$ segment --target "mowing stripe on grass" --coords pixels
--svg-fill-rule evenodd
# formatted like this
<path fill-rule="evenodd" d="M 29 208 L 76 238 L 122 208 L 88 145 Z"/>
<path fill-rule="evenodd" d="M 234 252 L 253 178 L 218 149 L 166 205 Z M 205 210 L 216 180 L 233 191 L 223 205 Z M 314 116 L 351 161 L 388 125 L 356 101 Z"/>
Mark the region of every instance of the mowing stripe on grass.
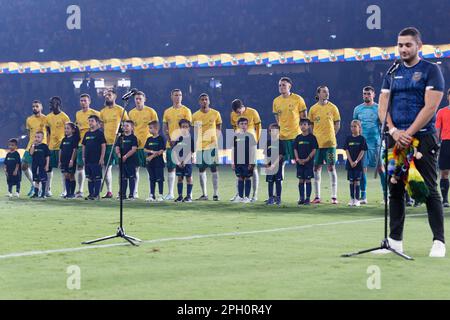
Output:
<path fill-rule="evenodd" d="M 320 227 L 336 225 L 341 225 L 365 222 L 371 222 L 384 220 L 384 216 L 379 218 L 362 219 L 352 220 L 336 221 L 334 222 L 305 225 L 267 229 L 248 231 L 244 231 L 221 233 L 196 235 L 181 237 L 175 237 L 155 239 L 142 241 L 142 244 L 149 244 L 173 241 L 188 241 L 197 239 L 210 238 L 234 236 L 240 236 L 264 233 L 271 233 L 301 230 L 316 227 Z M 0 255 L 0 259 L 5 259 L 40 255 L 44 255 L 56 253 L 64 253 L 95 249 L 108 248 L 119 246 L 130 246 L 130 244 L 126 242 L 120 243 L 99 245 L 95 245 L 71 248 L 67 248 L 46 250 L 42 250 L 30 251 Z M 408 217 L 424 216 L 426 213 L 420 214 L 410 214 Z"/>

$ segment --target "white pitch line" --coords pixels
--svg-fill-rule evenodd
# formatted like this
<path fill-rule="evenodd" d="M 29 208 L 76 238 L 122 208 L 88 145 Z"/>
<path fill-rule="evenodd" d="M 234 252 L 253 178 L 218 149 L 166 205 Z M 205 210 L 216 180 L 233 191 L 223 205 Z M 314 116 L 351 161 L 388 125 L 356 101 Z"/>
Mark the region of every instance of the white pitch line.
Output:
<path fill-rule="evenodd" d="M 325 223 L 304 225 L 278 228 L 247 231 L 242 231 L 210 234 L 196 235 L 181 237 L 160 238 L 160 239 L 147 240 L 140 242 L 147 244 L 175 241 L 188 241 L 198 239 L 222 237 L 250 235 L 264 233 L 270 233 L 292 231 L 318 227 L 349 224 L 365 222 L 370 222 L 384 220 L 384 216 L 379 218 L 363 219 L 339 221 Z M 131 244 L 125 242 L 123 243 L 119 243 L 100 245 L 95 245 L 71 248 L 29 251 L 23 252 L 0 255 L 0 260 L 5 259 L 49 254 L 58 253 L 74 252 L 95 249 L 107 248 L 130 245 Z M 410 214 L 408 217 L 424 216 L 426 213 L 420 214 Z"/>

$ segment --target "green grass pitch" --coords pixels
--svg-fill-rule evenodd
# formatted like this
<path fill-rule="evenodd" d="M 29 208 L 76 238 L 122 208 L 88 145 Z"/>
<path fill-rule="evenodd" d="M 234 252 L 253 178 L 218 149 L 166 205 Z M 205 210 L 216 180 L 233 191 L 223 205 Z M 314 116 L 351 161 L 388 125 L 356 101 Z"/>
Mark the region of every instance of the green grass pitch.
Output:
<path fill-rule="evenodd" d="M 29 183 L 23 179 L 22 199 L 6 199 L 5 176 L 0 177 L 0 288 L 0 299 L 421 299 L 450 299 L 450 262 L 448 258 L 439 259 L 427 257 L 433 240 L 423 206 L 407 210 L 404 250 L 416 259 L 409 262 L 391 254 L 381 256 L 369 254 L 351 258 L 340 258 L 341 254 L 378 245 L 383 236 L 383 211 L 379 181 L 369 172 L 368 194 L 369 204 L 360 208 L 348 207 L 349 192 L 344 170 L 339 171 L 339 205 L 331 205 L 329 201 L 329 179 L 325 171 L 322 175 L 323 204 L 304 207 L 297 207 L 298 190 L 294 171 L 291 167 L 285 173 L 282 207 L 264 206 L 267 190 L 264 176 L 260 176 L 259 201 L 255 204 L 234 204 L 227 201 L 234 193 L 234 176 L 228 167 L 220 169 L 220 202 L 207 202 L 186 204 L 164 203 L 147 204 L 142 200 L 125 203 L 125 230 L 130 234 L 146 241 L 139 247 L 126 246 L 121 239 L 101 243 L 100 248 L 81 245 L 82 241 L 113 234 L 119 222 L 117 199 L 98 202 L 79 200 L 64 200 L 57 197 L 43 201 L 26 199 Z M 78 266 L 80 271 L 80 289 L 68 289 L 67 282 L 71 279 L 70 266 Z M 370 289 L 367 284 L 372 268 L 379 270 L 379 289 Z M 142 170 L 140 186 L 141 199 L 149 193 L 145 174 Z M 54 174 L 53 193 L 59 196 L 61 180 L 58 172 Z M 194 197 L 199 196 L 198 175 L 194 174 Z M 211 194 L 211 179 L 208 172 L 208 187 Z"/>

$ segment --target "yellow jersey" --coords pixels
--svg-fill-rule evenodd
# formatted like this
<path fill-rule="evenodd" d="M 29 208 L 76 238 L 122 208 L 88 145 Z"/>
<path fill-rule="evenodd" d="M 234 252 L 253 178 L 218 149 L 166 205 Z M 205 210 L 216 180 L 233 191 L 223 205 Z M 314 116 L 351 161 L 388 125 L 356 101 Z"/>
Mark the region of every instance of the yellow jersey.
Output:
<path fill-rule="evenodd" d="M 47 120 L 46 125 L 50 130 L 50 135 L 48 140 L 48 144 L 49 150 L 60 150 L 60 145 L 65 135 L 64 125 L 68 122 L 70 122 L 70 118 L 62 111 L 58 114 L 54 114 L 53 112 L 47 115 Z"/>
<path fill-rule="evenodd" d="M 254 135 L 256 141 L 258 142 L 260 138 L 261 130 L 261 120 L 258 112 L 254 109 L 249 107 L 245 107 L 245 111 L 241 114 L 237 114 L 236 112 L 232 111 L 230 117 L 231 124 L 234 130 L 237 131 L 238 129 L 237 122 L 239 118 L 246 118 L 248 121 L 248 132 Z"/>
<path fill-rule="evenodd" d="M 100 112 L 100 118 L 103 123 L 103 129 L 107 145 L 110 145 L 114 144 L 116 134 L 120 124 L 120 120 L 124 110 L 120 105 L 115 105 L 111 107 L 105 106 Z M 123 120 L 129 120 L 128 115 L 126 111 L 125 111 Z"/>
<path fill-rule="evenodd" d="M 76 124 L 79 129 L 80 133 L 80 146 L 85 134 L 90 130 L 89 127 L 89 122 L 88 120 L 89 116 L 94 115 L 98 116 L 100 119 L 100 112 L 96 110 L 90 108 L 86 111 L 80 110 L 76 113 Z"/>
<path fill-rule="evenodd" d="M 42 143 L 46 144 L 47 142 L 47 129 L 46 131 L 47 118 L 43 113 L 39 116 L 33 115 L 29 116 L 26 120 L 26 128 L 29 132 L 29 142 L 25 150 L 29 150 L 34 141 L 35 136 L 36 132 L 42 131 L 43 133 L 43 139 Z"/>
<path fill-rule="evenodd" d="M 216 126 L 222 124 L 221 114 L 216 110 L 211 108 L 206 113 L 199 110 L 193 114 L 192 119 L 193 125 L 197 135 L 196 150 L 206 150 L 217 147 L 217 131 Z"/>
<path fill-rule="evenodd" d="M 138 149 L 143 149 L 148 137 L 150 137 L 149 126 L 148 127 L 149 122 L 155 121 L 159 121 L 157 113 L 154 109 L 147 106 L 144 106 L 142 110 L 138 110 L 137 108 L 132 109 L 129 113 L 129 119 L 134 122 L 134 134 L 138 140 Z"/>
<path fill-rule="evenodd" d="M 281 95 L 273 100 L 273 113 L 278 116 L 278 123 L 280 127 L 280 140 L 291 140 L 296 139 L 297 135 L 301 133 L 300 124 L 300 113 L 306 110 L 306 105 L 304 99 L 299 95 L 292 93 L 286 99 Z"/>
<path fill-rule="evenodd" d="M 171 141 L 176 141 L 180 135 L 179 122 L 182 119 L 186 119 L 192 123 L 192 114 L 189 108 L 183 105 L 181 107 L 175 108 L 173 106 L 168 108 L 164 111 L 163 118 L 163 123 L 167 123 L 170 139 Z M 166 147 L 169 149 L 170 145 L 168 140 Z"/>
<path fill-rule="evenodd" d="M 328 102 L 324 105 L 320 105 L 319 102 L 312 106 L 309 112 L 309 119 L 314 125 L 313 129 L 313 133 L 318 141 L 319 148 L 328 148 L 337 146 L 336 138 L 336 134 L 334 128 L 334 121 L 340 121 L 340 116 L 338 108 L 332 102 Z"/>

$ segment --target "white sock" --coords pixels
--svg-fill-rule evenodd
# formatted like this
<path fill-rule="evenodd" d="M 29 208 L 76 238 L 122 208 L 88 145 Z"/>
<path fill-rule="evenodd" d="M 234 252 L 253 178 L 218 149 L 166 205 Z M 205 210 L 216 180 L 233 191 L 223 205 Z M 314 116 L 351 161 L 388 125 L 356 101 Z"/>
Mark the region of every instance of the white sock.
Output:
<path fill-rule="evenodd" d="M 53 170 L 52 172 L 48 172 L 47 175 L 47 179 L 48 179 L 47 181 L 45 193 L 49 193 L 51 190 L 52 181 L 53 177 Z"/>
<path fill-rule="evenodd" d="M 107 170 L 106 169 L 106 174 L 105 181 L 107 188 L 107 192 L 111 192 L 112 194 L 112 166 L 109 166 Z"/>
<path fill-rule="evenodd" d="M 331 186 L 331 197 L 333 198 L 337 198 L 337 174 L 336 169 L 333 169 L 333 171 L 329 171 Z"/>
<path fill-rule="evenodd" d="M 137 166 L 136 171 L 135 188 L 134 195 L 132 196 L 137 197 L 138 193 L 139 179 L 140 173 L 139 175 L 140 168 L 138 167 Z"/>
<path fill-rule="evenodd" d="M 30 182 L 33 187 L 34 185 L 32 176 L 32 172 L 30 168 L 28 168 L 22 172 L 24 172 L 24 174 Z"/>
<path fill-rule="evenodd" d="M 259 175 L 257 167 L 255 166 L 253 173 L 252 179 L 253 195 L 254 198 L 257 198 L 259 183 Z"/>
<path fill-rule="evenodd" d="M 212 173 L 212 180 L 214 196 L 218 196 L 218 192 L 219 176 L 218 171 Z M 206 172 L 205 175 L 206 177 Z"/>
<path fill-rule="evenodd" d="M 168 192 L 169 196 L 173 196 L 174 194 L 174 187 L 176 174 L 174 170 L 173 172 L 168 172 Z"/>
<path fill-rule="evenodd" d="M 82 193 L 84 189 L 85 173 L 84 169 L 81 169 L 76 171 L 76 175 L 78 183 L 78 192 Z"/>
<path fill-rule="evenodd" d="M 207 178 L 206 171 L 204 172 L 199 172 L 200 188 L 201 186 L 202 194 L 205 196 L 207 196 L 207 190 L 206 186 Z"/>
<path fill-rule="evenodd" d="M 62 185 L 62 193 L 66 194 L 67 192 L 65 184 L 65 177 L 62 173 L 61 175 Z"/>
<path fill-rule="evenodd" d="M 315 193 L 317 198 L 320 198 L 320 193 L 321 175 L 321 170 L 316 170 L 318 171 L 314 171 L 314 181 Z"/>

